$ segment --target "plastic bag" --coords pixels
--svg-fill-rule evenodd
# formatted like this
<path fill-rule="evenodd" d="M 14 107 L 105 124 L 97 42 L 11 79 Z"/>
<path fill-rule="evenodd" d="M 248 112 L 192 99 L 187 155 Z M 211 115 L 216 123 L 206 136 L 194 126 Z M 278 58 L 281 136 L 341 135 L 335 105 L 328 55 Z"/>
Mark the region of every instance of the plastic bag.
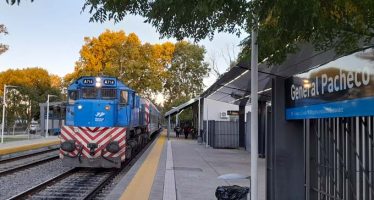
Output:
<path fill-rule="evenodd" d="M 243 187 L 236 185 L 232 185 L 234 186 L 221 186 L 217 187 L 215 194 L 218 200 L 245 200 L 248 198 L 246 198 L 249 191 L 249 188 L 247 187 Z"/>

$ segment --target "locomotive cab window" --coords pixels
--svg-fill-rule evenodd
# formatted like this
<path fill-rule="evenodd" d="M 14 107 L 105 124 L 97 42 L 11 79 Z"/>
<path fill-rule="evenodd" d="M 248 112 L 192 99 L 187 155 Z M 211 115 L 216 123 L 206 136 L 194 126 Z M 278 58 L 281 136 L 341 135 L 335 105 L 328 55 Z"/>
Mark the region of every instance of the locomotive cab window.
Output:
<path fill-rule="evenodd" d="M 125 105 L 129 104 L 128 103 L 128 91 L 124 90 L 121 90 L 120 95 L 120 104 Z"/>
<path fill-rule="evenodd" d="M 83 88 L 82 91 L 82 97 L 85 99 L 93 99 L 97 98 L 97 89 L 95 88 Z"/>
<path fill-rule="evenodd" d="M 108 88 L 110 89 L 106 88 L 103 88 L 101 91 L 101 95 L 103 99 L 115 99 L 116 97 L 116 89 Z"/>
<path fill-rule="evenodd" d="M 69 91 L 68 94 L 69 100 L 68 98 L 68 103 L 70 104 L 74 104 L 75 100 L 79 99 L 78 98 L 78 92 L 75 90 L 71 91 Z"/>

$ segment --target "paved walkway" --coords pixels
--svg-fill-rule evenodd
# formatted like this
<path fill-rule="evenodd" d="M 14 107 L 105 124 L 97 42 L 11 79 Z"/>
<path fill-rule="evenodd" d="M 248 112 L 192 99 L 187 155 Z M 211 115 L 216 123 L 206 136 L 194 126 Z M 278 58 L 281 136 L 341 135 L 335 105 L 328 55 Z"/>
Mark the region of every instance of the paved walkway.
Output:
<path fill-rule="evenodd" d="M 244 176 L 250 176 L 250 154 L 244 150 L 230 149 L 219 149 L 207 148 L 203 145 L 197 144 L 197 140 L 189 140 L 173 138 L 165 142 L 161 142 L 166 140 L 165 131 L 150 148 L 145 152 L 120 181 L 108 196 L 108 199 L 130 199 L 145 200 L 149 199 L 154 200 L 216 200 L 215 191 L 218 186 L 227 185 L 236 185 L 249 187 L 250 183 L 249 179 L 233 180 L 223 180 L 217 179 L 218 176 L 230 173 L 242 174 Z M 265 159 L 259 159 L 259 200 L 265 200 Z"/>
<path fill-rule="evenodd" d="M 236 185 L 249 187 L 250 183 L 249 179 L 233 180 L 221 180 L 216 178 L 222 174 L 234 173 L 241 174 L 246 176 L 250 176 L 250 154 L 244 150 L 230 149 L 219 149 L 207 148 L 203 145 L 197 144 L 196 140 L 189 140 L 172 138 L 169 146 L 164 148 L 171 148 L 171 150 L 173 164 L 168 163 L 170 156 L 169 149 L 163 152 L 168 156 L 164 156 L 164 160 L 160 162 L 158 170 L 158 176 L 156 176 L 153 186 L 153 190 L 149 199 L 159 199 L 170 200 L 170 191 L 165 194 L 165 190 L 176 188 L 176 195 L 178 200 L 189 199 L 187 200 L 216 199 L 215 195 L 215 191 L 218 186 L 227 185 Z M 266 171 L 264 159 L 259 159 L 259 200 L 265 200 L 265 173 Z M 172 165 L 173 167 L 175 186 L 166 182 L 170 182 L 170 170 L 167 165 Z M 160 183 L 164 184 L 163 195 L 160 195 Z M 164 174 L 164 177 L 160 177 L 160 174 Z"/>

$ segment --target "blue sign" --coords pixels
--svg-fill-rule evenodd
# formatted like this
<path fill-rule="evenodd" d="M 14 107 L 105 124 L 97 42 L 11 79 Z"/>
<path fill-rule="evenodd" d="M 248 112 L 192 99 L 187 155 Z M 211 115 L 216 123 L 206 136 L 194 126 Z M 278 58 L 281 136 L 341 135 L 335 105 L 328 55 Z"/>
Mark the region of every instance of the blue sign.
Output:
<path fill-rule="evenodd" d="M 286 119 L 305 119 L 318 118 L 339 117 L 362 116 L 367 116 L 374 115 L 374 48 L 368 48 L 343 57 L 317 67 L 311 70 L 294 76 L 286 80 Z"/>
<path fill-rule="evenodd" d="M 286 119 L 290 120 L 295 119 L 309 119 L 318 118 L 341 117 L 364 116 L 369 116 L 374 115 L 374 97 L 369 97 L 367 98 L 363 98 L 352 100 L 348 100 L 329 103 L 293 108 L 286 109 Z"/>

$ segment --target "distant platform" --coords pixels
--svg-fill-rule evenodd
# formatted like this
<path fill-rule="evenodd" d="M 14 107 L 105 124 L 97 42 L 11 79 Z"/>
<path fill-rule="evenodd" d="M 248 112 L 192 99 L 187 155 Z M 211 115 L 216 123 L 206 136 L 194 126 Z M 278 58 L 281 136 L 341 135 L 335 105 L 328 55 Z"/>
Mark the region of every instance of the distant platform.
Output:
<path fill-rule="evenodd" d="M 1 144 L 0 145 L 0 156 L 15 153 L 32 150 L 50 146 L 58 145 L 60 142 L 58 137 L 56 136 L 50 136 L 47 138 L 42 138 L 26 140 L 20 140 L 8 142 Z"/>

